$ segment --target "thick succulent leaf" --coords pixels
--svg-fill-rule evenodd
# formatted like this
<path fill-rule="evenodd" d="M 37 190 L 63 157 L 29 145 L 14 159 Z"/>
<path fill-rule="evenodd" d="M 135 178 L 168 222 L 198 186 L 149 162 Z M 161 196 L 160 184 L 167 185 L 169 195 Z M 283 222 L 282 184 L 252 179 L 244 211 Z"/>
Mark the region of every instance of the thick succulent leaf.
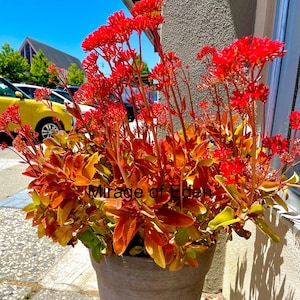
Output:
<path fill-rule="evenodd" d="M 210 141 L 205 141 L 201 143 L 195 146 L 195 147 L 192 151 L 191 153 L 193 157 L 193 160 L 197 161 L 198 159 L 204 155 L 204 152 L 205 154 L 207 150 L 207 146 L 209 142 Z"/>
<path fill-rule="evenodd" d="M 202 235 L 201 234 L 197 228 L 197 227 L 193 225 L 194 226 L 191 226 L 187 227 L 187 233 L 192 240 L 197 240 L 201 239 Z"/>
<path fill-rule="evenodd" d="M 92 255 L 95 261 L 99 263 L 100 263 L 101 260 L 103 256 L 101 252 L 101 250 L 98 244 L 97 246 L 92 248 L 91 251 L 92 249 Z"/>
<path fill-rule="evenodd" d="M 276 234 L 273 231 L 266 223 L 262 218 L 255 218 L 254 221 L 255 223 L 261 231 L 270 237 L 274 242 L 278 242 L 280 241 L 280 237 Z"/>
<path fill-rule="evenodd" d="M 292 176 L 286 180 L 285 179 L 284 183 L 289 184 L 295 184 L 299 182 L 299 177 L 297 173 L 295 171 Z"/>
<path fill-rule="evenodd" d="M 39 195 L 34 191 L 30 193 L 31 197 L 33 201 L 33 202 L 25 206 L 23 209 L 24 212 L 28 213 L 36 210 L 37 208 L 41 203 Z"/>
<path fill-rule="evenodd" d="M 274 202 L 273 198 L 269 197 L 266 197 L 265 200 L 267 206 L 269 207 L 273 207 L 274 206 Z"/>
<path fill-rule="evenodd" d="M 248 212 L 248 214 L 254 214 L 252 213 L 258 214 L 262 214 L 264 211 L 264 207 L 260 204 L 256 203 L 252 205 Z"/>
<path fill-rule="evenodd" d="M 243 135 L 244 130 L 246 125 L 246 120 L 243 120 L 236 128 L 234 134 L 234 135 L 238 137 L 242 135 Z"/>
<path fill-rule="evenodd" d="M 145 247 L 148 254 L 152 257 L 156 264 L 163 268 L 166 268 L 166 263 L 164 255 L 162 246 L 160 246 L 155 243 L 150 239 L 146 236 L 144 241 L 145 243 Z"/>
<path fill-rule="evenodd" d="M 184 246 L 188 241 L 189 243 L 189 236 L 187 232 L 187 228 L 186 227 L 183 227 L 179 228 L 175 236 L 175 241 L 178 246 Z"/>
<path fill-rule="evenodd" d="M 215 230 L 222 226 L 226 226 L 231 225 L 240 221 L 240 219 L 239 218 L 235 218 L 235 212 L 232 208 L 227 206 L 228 207 L 225 207 L 223 211 L 220 213 L 213 219 L 208 223 L 208 227 L 212 230 Z"/>
<path fill-rule="evenodd" d="M 63 226 L 58 228 L 55 232 L 55 236 L 57 240 L 60 245 L 64 246 L 68 245 L 69 242 L 72 238 L 73 237 L 72 232 L 72 226 L 70 225 L 66 226 Z"/>
<path fill-rule="evenodd" d="M 260 187 L 258 188 L 261 190 L 267 192 L 273 192 L 277 190 L 279 186 L 278 182 L 264 181 Z"/>
<path fill-rule="evenodd" d="M 125 217 L 125 218 L 120 219 L 115 228 L 113 236 L 113 242 L 114 250 L 117 255 L 121 255 L 124 253 L 128 246 L 130 242 L 136 233 L 140 226 L 140 224 L 137 224 L 137 219 L 133 217 L 129 218 Z"/>
<path fill-rule="evenodd" d="M 191 199 L 185 199 L 183 202 L 183 207 L 187 210 L 195 214 L 205 214 L 207 211 L 206 207 L 197 199 L 193 198 Z"/>
<path fill-rule="evenodd" d="M 87 186 L 89 185 L 91 181 L 86 177 L 79 174 L 76 177 L 75 182 L 74 180 L 74 185 L 77 186 Z"/>
<path fill-rule="evenodd" d="M 169 271 L 177 271 L 183 268 L 184 264 L 182 260 L 178 257 L 176 257 L 172 262 L 169 267 Z"/>
<path fill-rule="evenodd" d="M 53 192 L 50 199 L 52 208 L 56 208 L 61 204 L 64 199 L 64 195 L 56 191 L 54 192 Z"/>
<path fill-rule="evenodd" d="M 224 178 L 220 175 L 216 175 L 215 178 L 217 182 L 221 185 L 231 199 L 236 203 L 236 197 L 240 198 L 240 195 L 234 186 L 228 187 L 230 186 L 226 186 L 226 184 L 224 182 Z"/>
<path fill-rule="evenodd" d="M 156 215 L 162 222 L 168 225 L 174 226 L 178 226 L 182 227 L 186 226 L 190 226 L 194 223 L 194 219 L 191 217 L 187 215 L 169 208 L 162 207 L 162 208 L 157 209 Z"/>
<path fill-rule="evenodd" d="M 87 165 L 85 167 L 82 172 L 85 177 L 91 180 L 94 176 L 96 171 L 96 168 L 93 166 L 98 163 L 98 152 L 96 152 L 90 157 L 89 157 Z"/>
<path fill-rule="evenodd" d="M 94 234 L 94 233 L 89 230 L 87 230 L 78 236 L 78 237 L 81 242 L 88 248 L 94 248 L 98 243 L 99 245 L 99 241 Z"/>
<path fill-rule="evenodd" d="M 70 213 L 73 208 L 74 203 L 71 201 L 70 201 L 65 204 L 64 207 L 59 206 L 57 212 L 57 220 L 60 225 L 63 225 L 66 221 Z"/>
<path fill-rule="evenodd" d="M 163 246 L 165 244 L 165 240 L 163 236 L 163 234 L 158 226 L 156 226 L 153 224 L 146 224 L 144 231 L 148 239 L 149 239 L 159 246 Z"/>
<path fill-rule="evenodd" d="M 209 159 L 211 158 L 207 159 L 204 159 L 199 161 L 199 166 L 203 166 L 210 167 L 213 163 L 213 159 Z"/>
<path fill-rule="evenodd" d="M 191 267 L 197 268 L 199 264 L 197 258 L 192 257 L 188 256 L 186 259 L 186 263 Z"/>
<path fill-rule="evenodd" d="M 41 224 L 39 224 L 38 227 L 38 238 L 43 238 L 41 237 L 45 236 L 45 229 L 43 225 Z"/>
<path fill-rule="evenodd" d="M 277 194 L 274 194 L 272 198 L 281 206 L 287 211 L 288 211 L 288 207 L 285 201 Z"/>
<path fill-rule="evenodd" d="M 43 143 L 49 148 L 58 147 L 60 147 L 60 145 L 53 137 L 50 137 L 43 139 Z"/>

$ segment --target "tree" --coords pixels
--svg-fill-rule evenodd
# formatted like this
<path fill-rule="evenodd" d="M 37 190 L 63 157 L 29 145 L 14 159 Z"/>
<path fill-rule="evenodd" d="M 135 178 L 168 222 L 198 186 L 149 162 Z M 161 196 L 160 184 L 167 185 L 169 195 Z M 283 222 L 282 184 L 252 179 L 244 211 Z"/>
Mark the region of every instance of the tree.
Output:
<path fill-rule="evenodd" d="M 140 74 L 143 75 L 147 75 L 149 73 L 149 69 L 147 63 L 143 61 L 141 61 L 141 59 L 140 55 L 138 55 L 135 61 L 136 68 L 140 69 Z"/>
<path fill-rule="evenodd" d="M 83 83 L 85 78 L 85 74 L 83 70 L 79 69 L 77 65 L 74 63 L 72 63 L 68 69 L 68 71 L 69 71 L 67 76 L 68 82 L 68 84 L 72 85 L 76 85 L 79 86 Z"/>
<path fill-rule="evenodd" d="M 13 82 L 19 82 L 26 81 L 29 75 L 30 66 L 27 61 L 25 57 L 24 59 L 19 52 L 10 47 L 11 46 L 7 43 L 2 46 L 2 52 L 0 52 L 0 75 Z"/>
<path fill-rule="evenodd" d="M 51 88 L 56 86 L 52 83 L 48 81 L 51 77 L 51 76 L 47 71 L 47 69 L 51 63 L 45 56 L 42 50 L 39 50 L 33 57 L 30 72 L 30 79 L 31 83 L 41 86 L 47 87 Z M 53 79 L 57 81 L 57 77 Z"/>

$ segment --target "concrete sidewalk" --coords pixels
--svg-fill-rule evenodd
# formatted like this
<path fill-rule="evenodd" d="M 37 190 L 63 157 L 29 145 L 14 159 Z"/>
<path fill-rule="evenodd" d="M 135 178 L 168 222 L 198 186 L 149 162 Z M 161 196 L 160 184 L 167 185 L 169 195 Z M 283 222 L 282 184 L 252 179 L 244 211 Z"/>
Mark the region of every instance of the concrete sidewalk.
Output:
<path fill-rule="evenodd" d="M 80 299 L 87 300 L 91 299 L 95 300 L 99 300 L 96 276 L 90 262 L 88 250 L 83 245 L 79 244 L 74 248 L 70 247 L 63 247 L 54 243 L 46 238 L 38 239 L 36 229 L 31 226 L 31 222 L 23 219 L 25 215 L 21 210 L 30 200 L 26 189 L 0 201 L 0 222 L 1 226 L 0 235 L 0 300 L 7 300 L 28 299 L 39 300 L 44 299 L 59 300 L 63 299 L 68 300 L 75 300 Z"/>

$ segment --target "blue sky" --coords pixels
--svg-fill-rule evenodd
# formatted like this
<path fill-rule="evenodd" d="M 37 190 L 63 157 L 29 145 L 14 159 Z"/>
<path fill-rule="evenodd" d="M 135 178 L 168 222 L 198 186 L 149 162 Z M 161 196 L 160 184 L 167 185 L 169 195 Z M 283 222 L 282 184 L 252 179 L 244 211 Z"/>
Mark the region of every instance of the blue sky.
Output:
<path fill-rule="evenodd" d="M 0 0 L 1 6 L 0 29 L 0 48 L 7 42 L 15 51 L 19 49 L 26 37 L 30 37 L 64 52 L 76 57 L 82 62 L 86 55 L 81 48 L 81 43 L 86 36 L 100 26 L 106 24 L 108 16 L 116 11 L 123 10 L 126 15 L 131 15 L 121 0 L 90 0 L 82 1 L 76 0 L 72 1 L 66 0 L 39 1 L 35 0 L 25 1 L 23 0 L 9 1 Z M 143 59 L 148 65 L 150 69 L 154 66 L 157 61 L 157 56 L 154 54 L 153 47 L 145 36 L 143 42 Z M 108 73 L 104 66 L 104 73 Z"/>

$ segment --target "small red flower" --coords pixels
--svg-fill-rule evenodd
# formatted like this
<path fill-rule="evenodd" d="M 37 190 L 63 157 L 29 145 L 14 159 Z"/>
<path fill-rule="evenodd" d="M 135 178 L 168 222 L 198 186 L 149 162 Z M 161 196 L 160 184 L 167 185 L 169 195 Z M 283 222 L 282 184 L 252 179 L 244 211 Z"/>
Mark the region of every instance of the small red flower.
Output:
<path fill-rule="evenodd" d="M 215 47 L 207 46 L 207 45 L 203 47 L 197 54 L 197 60 L 201 60 L 205 57 L 209 55 L 214 55 L 216 53 L 216 49 Z"/>
<path fill-rule="evenodd" d="M 16 104 L 13 104 L 13 105 L 9 107 L 1 114 L 0 123 L 0 129 L 5 131 L 6 130 L 9 123 L 12 122 L 10 123 L 21 125 L 21 119 L 19 111 L 20 107 Z"/>
<path fill-rule="evenodd" d="M 198 105 L 200 109 L 204 111 L 208 111 L 208 110 L 210 106 L 210 102 L 206 100 L 205 100 L 198 102 Z"/>
<path fill-rule="evenodd" d="M 283 138 L 282 138 L 281 134 L 277 134 L 277 135 L 270 137 L 267 136 L 263 138 L 262 143 L 262 147 L 270 149 L 272 155 L 276 154 L 276 153 L 280 155 L 285 152 L 288 151 L 288 147 L 289 143 L 287 139 Z"/>
<path fill-rule="evenodd" d="M 8 144 L 6 142 L 2 142 L 1 144 L 0 142 L 0 149 L 3 150 L 7 148 L 8 148 Z"/>
<path fill-rule="evenodd" d="M 34 93 L 34 96 L 37 101 L 48 100 L 50 100 L 50 96 L 51 90 L 48 88 L 44 88 L 40 89 L 36 89 Z"/>
<path fill-rule="evenodd" d="M 290 121 L 290 125 L 291 129 L 295 130 L 299 130 L 300 128 L 300 112 L 298 111 L 293 111 L 290 115 L 289 117 Z"/>

